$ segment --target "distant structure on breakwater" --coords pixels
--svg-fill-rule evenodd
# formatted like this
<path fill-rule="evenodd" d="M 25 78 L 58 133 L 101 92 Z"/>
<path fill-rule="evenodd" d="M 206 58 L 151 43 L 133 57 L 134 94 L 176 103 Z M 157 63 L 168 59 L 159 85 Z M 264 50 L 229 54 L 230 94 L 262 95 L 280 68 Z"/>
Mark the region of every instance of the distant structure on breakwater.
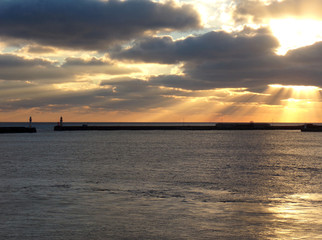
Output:
<path fill-rule="evenodd" d="M 35 127 L 32 127 L 32 118 L 30 115 L 29 120 L 29 127 L 0 127 L 0 134 L 3 133 L 36 133 L 37 131 Z"/>
<path fill-rule="evenodd" d="M 322 132 L 322 127 L 321 125 L 305 124 L 301 130 L 303 132 Z"/>

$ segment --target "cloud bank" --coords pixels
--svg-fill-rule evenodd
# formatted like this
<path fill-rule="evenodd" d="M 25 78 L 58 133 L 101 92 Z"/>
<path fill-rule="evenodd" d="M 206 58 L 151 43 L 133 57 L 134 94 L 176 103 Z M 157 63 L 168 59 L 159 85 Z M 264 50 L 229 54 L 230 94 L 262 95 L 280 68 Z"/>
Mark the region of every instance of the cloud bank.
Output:
<path fill-rule="evenodd" d="M 249 32 L 247 28 L 244 31 L 236 33 L 229 33 L 222 31 L 214 31 L 198 36 L 188 37 L 183 40 L 173 41 L 172 37 L 155 37 L 137 41 L 132 48 L 115 53 L 112 56 L 119 59 L 129 59 L 137 61 L 150 62 L 165 63 L 169 64 L 184 61 L 194 61 L 201 62 L 212 60 L 216 60 L 221 61 L 225 59 L 236 59 L 259 56 L 269 54 L 278 47 L 278 41 L 264 29 Z"/>
<path fill-rule="evenodd" d="M 129 1 L 111 0 L 107 1 L 91 0 L 27 0 L 17 0 L 13 1 L 0 1 L 0 38 L 9 42 L 12 39 L 59 47 L 92 50 L 105 50 L 112 44 L 121 41 L 125 41 L 142 36 L 147 32 L 156 32 L 162 30 L 185 30 L 200 27 L 200 22 L 199 15 L 192 7 L 187 5 L 177 6 L 171 2 L 163 3 L 158 3 L 146 0 L 133 0 Z"/>
<path fill-rule="evenodd" d="M 320 42 L 312 46 L 302 48 L 291 51 L 285 56 L 279 56 L 275 54 L 275 50 L 279 46 L 278 42 L 267 29 L 253 29 L 245 28 L 242 32 L 230 33 L 220 31 L 216 32 L 210 32 L 202 35 L 175 41 L 169 37 L 162 37 L 145 39 L 137 42 L 130 48 L 113 55 L 114 57 L 125 60 L 161 63 L 183 63 L 183 75 L 165 75 L 150 78 L 152 83 L 172 87 L 176 87 L 186 89 L 197 90 L 217 88 L 243 87 L 252 88 L 257 88 L 276 83 L 288 85 L 307 85 L 322 86 L 320 76 L 321 72 L 319 64 L 322 60 L 321 55 L 322 46 Z"/>
<path fill-rule="evenodd" d="M 55 62 L 40 58 L 30 59 L 12 54 L 0 54 L 0 80 L 34 81 L 37 81 L 44 84 L 49 83 L 69 81 L 75 81 L 74 77 L 77 75 L 88 74 L 106 74 L 110 75 L 127 74 L 137 70 L 124 67 L 120 67 L 105 59 L 93 58 L 87 60 L 80 58 L 66 58 L 63 64 L 59 65 Z"/>

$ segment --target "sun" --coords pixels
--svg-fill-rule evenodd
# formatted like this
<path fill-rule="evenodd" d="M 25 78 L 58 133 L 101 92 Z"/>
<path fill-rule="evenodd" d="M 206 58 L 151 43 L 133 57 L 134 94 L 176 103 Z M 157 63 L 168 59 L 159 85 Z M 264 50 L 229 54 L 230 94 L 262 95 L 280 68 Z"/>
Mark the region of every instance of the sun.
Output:
<path fill-rule="evenodd" d="M 277 50 L 277 54 L 282 55 L 286 55 L 287 51 L 293 49 L 314 44 L 315 42 L 322 41 L 322 21 L 315 20 L 309 19 L 298 19 L 289 18 L 285 19 L 274 19 L 270 20 L 269 25 L 274 36 L 279 40 L 281 47 Z"/>

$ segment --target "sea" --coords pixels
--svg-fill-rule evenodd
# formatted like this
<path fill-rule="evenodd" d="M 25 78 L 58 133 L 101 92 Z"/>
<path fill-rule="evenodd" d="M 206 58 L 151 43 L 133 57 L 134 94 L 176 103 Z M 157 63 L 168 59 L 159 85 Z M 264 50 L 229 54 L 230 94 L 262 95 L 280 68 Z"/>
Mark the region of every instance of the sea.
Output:
<path fill-rule="evenodd" d="M 38 133 L 8 134 L 0 134 L 0 239 L 9 240 L 94 240 L 117 239 L 214 239 L 233 240 L 298 239 L 322 239 L 322 132 L 301 132 L 297 130 L 273 131 L 160 131 L 91 131 L 53 132 L 54 123 L 35 123 Z M 0 125 L 23 126 L 28 124 L 10 123 L 1 123 Z"/>

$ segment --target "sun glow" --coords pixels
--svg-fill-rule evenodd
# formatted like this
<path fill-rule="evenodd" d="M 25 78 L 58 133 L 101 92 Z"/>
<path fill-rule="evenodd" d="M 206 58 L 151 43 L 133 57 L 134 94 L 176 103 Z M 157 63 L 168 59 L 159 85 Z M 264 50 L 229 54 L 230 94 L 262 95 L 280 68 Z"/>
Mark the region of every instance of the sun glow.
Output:
<path fill-rule="evenodd" d="M 287 51 L 293 49 L 314 44 L 314 43 L 322 40 L 322 21 L 313 20 L 309 19 L 274 19 L 270 21 L 269 25 L 271 29 L 273 34 L 279 41 L 281 46 L 277 51 L 277 54 L 282 55 L 286 55 Z"/>
<path fill-rule="evenodd" d="M 276 88 L 293 89 L 291 90 L 298 91 L 313 91 L 318 90 L 321 88 L 314 86 L 308 86 L 292 85 L 286 85 L 276 84 L 272 84 L 270 85 L 269 86 L 269 87 Z"/>
<path fill-rule="evenodd" d="M 272 84 L 274 85 L 269 85 L 268 93 L 279 103 L 281 110 L 278 121 L 283 122 L 320 122 L 321 117 L 318 111 L 321 107 L 321 97 L 320 93 L 321 89 L 315 86 L 299 86 Z"/>

